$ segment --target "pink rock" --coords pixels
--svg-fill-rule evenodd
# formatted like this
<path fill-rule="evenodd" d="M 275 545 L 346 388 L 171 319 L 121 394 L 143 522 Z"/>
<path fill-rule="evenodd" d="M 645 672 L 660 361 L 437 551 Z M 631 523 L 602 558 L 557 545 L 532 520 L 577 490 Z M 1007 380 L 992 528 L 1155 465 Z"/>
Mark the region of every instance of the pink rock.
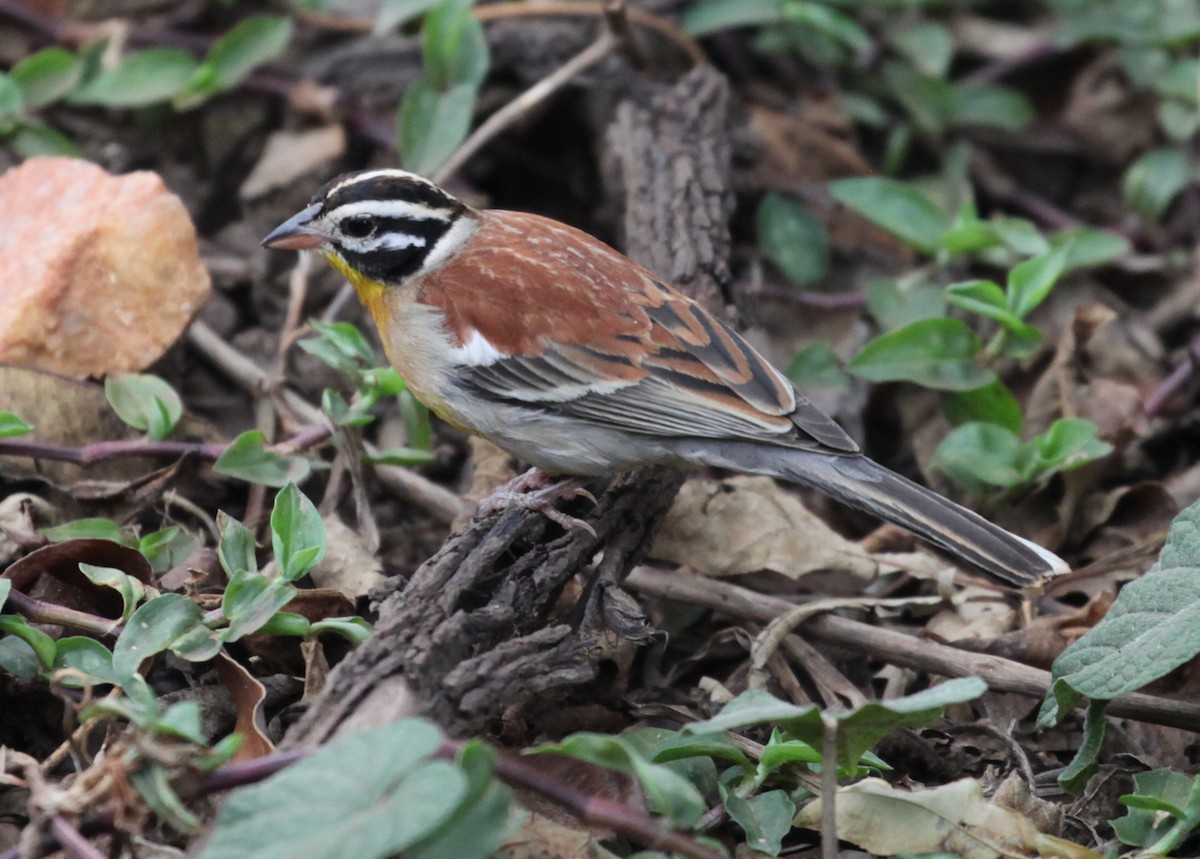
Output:
<path fill-rule="evenodd" d="M 0 176 L 0 361 L 83 378 L 146 368 L 177 339 L 211 290 L 209 274 L 199 258 L 195 229 L 182 202 L 166 188 L 158 175 L 144 171 L 114 177 L 90 162 L 67 158 L 33 158 Z"/>

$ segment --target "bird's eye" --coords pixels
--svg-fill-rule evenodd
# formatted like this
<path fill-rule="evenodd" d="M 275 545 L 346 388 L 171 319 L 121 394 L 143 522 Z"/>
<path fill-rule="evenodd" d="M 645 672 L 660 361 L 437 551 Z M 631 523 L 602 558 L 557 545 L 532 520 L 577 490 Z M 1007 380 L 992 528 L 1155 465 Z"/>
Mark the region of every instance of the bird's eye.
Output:
<path fill-rule="evenodd" d="M 364 239 L 368 237 L 374 232 L 375 224 L 371 218 L 363 216 L 347 218 L 340 225 L 340 229 L 343 234 L 351 238 Z"/>

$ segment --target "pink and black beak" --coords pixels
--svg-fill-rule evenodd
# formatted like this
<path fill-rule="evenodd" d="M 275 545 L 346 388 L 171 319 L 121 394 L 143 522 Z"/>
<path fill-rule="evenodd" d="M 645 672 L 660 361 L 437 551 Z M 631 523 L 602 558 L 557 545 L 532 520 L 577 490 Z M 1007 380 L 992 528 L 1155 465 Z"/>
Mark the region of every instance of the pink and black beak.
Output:
<path fill-rule="evenodd" d="M 326 240 L 326 236 L 311 223 L 320 214 L 322 206 L 319 202 L 307 207 L 271 231 L 260 243 L 261 247 L 276 249 L 309 250 L 319 248 Z"/>

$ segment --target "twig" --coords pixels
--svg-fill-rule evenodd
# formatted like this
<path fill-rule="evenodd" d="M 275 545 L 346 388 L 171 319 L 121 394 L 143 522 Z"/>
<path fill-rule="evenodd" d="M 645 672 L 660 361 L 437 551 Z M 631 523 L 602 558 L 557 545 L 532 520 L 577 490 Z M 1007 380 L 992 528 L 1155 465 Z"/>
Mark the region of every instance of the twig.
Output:
<path fill-rule="evenodd" d="M 594 43 L 489 116 L 431 177 L 435 182 L 442 183 L 456 172 L 484 145 L 578 75 L 600 62 L 610 53 L 616 44 L 616 40 L 610 30 L 605 30 Z"/>
<path fill-rule="evenodd" d="M 1157 416 L 1166 404 L 1192 376 L 1200 362 L 1200 336 L 1192 341 L 1189 346 L 1186 359 L 1182 362 L 1161 382 L 1146 397 L 1143 402 L 1143 409 L 1148 416 Z"/>
<path fill-rule="evenodd" d="M 123 628 L 119 622 L 34 598 L 14 589 L 7 596 L 6 604 L 15 608 L 24 616 L 35 623 L 51 624 L 80 630 L 101 638 L 118 636 Z"/>
<path fill-rule="evenodd" d="M 62 815 L 56 814 L 50 817 L 50 831 L 58 840 L 64 851 L 74 859 L 105 859 L 104 855 L 85 838 L 81 832 Z"/>
<path fill-rule="evenodd" d="M 992 690 L 1021 694 L 1033 698 L 1043 698 L 1051 683 L 1051 673 L 997 656 L 969 652 L 903 633 L 839 617 L 829 615 L 809 620 L 803 629 L 806 635 L 855 652 L 884 659 L 890 663 L 948 677 L 976 676 L 984 680 Z M 788 600 L 759 593 L 718 580 L 679 572 L 669 572 L 639 567 L 625 580 L 628 586 L 643 593 L 722 611 L 737 617 L 766 622 L 796 607 Z M 1192 732 L 1200 731 L 1200 705 L 1141 693 L 1130 693 L 1110 701 L 1106 711 L 1108 715 L 1178 728 Z"/>

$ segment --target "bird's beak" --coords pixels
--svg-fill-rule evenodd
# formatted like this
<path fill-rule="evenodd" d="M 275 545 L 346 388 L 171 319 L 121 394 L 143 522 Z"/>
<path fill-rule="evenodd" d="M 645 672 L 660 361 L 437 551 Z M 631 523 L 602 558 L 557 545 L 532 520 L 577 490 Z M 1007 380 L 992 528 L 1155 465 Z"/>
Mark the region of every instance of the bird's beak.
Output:
<path fill-rule="evenodd" d="M 321 209 L 321 204 L 317 203 L 307 207 L 271 231 L 260 243 L 261 247 L 276 249 L 309 250 L 319 248 L 327 238 L 311 223 Z"/>

